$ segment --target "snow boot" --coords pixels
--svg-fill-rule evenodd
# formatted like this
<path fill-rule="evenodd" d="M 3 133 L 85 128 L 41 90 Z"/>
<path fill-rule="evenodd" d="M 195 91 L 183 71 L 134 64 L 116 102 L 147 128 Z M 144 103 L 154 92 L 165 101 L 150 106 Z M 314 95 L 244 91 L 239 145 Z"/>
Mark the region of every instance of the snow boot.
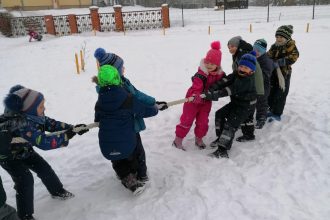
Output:
<path fill-rule="evenodd" d="M 241 142 L 245 142 L 255 140 L 255 135 L 250 136 L 248 135 L 244 135 L 239 137 L 236 139 L 236 141 Z"/>
<path fill-rule="evenodd" d="M 145 184 L 142 183 L 138 181 L 135 174 L 130 173 L 130 174 L 121 180 L 122 184 L 127 188 L 134 194 L 132 195 L 138 195 L 142 193 L 145 189 Z"/>
<path fill-rule="evenodd" d="M 26 215 L 22 217 L 19 218 L 22 220 L 34 220 L 36 219 L 32 216 L 34 215 Z"/>
<path fill-rule="evenodd" d="M 195 144 L 200 150 L 201 148 L 201 150 L 206 148 L 206 146 L 202 139 L 202 138 L 195 137 Z"/>
<path fill-rule="evenodd" d="M 210 147 L 213 148 L 217 148 L 219 145 L 219 137 L 217 137 L 217 139 L 212 142 L 211 141 Z"/>
<path fill-rule="evenodd" d="M 74 194 L 64 189 L 61 189 L 61 190 L 57 192 L 54 194 L 52 194 L 52 197 L 53 199 L 66 200 L 74 197 Z"/>
<path fill-rule="evenodd" d="M 218 158 L 222 157 L 220 158 L 229 158 L 228 154 L 226 149 L 220 146 L 219 146 L 217 150 L 214 152 L 208 155 L 211 157 Z"/>
<path fill-rule="evenodd" d="M 139 176 L 137 177 L 137 181 L 143 184 L 146 184 L 149 180 L 149 179 L 148 175 L 144 175 L 146 176 Z"/>
<path fill-rule="evenodd" d="M 257 129 L 262 129 L 265 124 L 266 120 L 264 119 L 259 119 L 261 120 L 257 120 L 255 127 Z"/>
<path fill-rule="evenodd" d="M 173 141 L 172 145 L 177 148 L 185 151 L 185 150 L 182 144 L 183 140 L 183 138 L 180 138 L 176 136 L 174 141 Z"/>
<path fill-rule="evenodd" d="M 268 122 L 272 122 L 276 120 L 277 121 L 281 121 L 281 116 L 279 115 L 271 114 L 273 115 L 268 118 Z"/>

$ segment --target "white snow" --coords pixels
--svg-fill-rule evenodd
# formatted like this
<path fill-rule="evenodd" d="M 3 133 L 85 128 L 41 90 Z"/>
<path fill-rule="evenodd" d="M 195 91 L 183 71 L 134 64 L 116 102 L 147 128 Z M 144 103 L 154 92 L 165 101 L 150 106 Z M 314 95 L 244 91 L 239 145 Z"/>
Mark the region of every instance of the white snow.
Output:
<path fill-rule="evenodd" d="M 213 159 L 206 156 L 213 149 L 199 150 L 194 146 L 193 126 L 183 144 L 189 149 L 185 152 L 171 147 L 176 125 L 182 112 L 182 105 L 174 106 L 152 118 L 146 120 L 147 129 L 141 133 L 147 156 L 148 169 L 151 180 L 149 186 L 142 195 L 135 197 L 117 180 L 110 163 L 100 153 L 96 128 L 83 136 L 74 137 L 67 148 L 48 151 L 37 150 L 51 165 L 67 189 L 75 194 L 75 198 L 65 201 L 53 200 L 39 178 L 35 175 L 35 214 L 36 219 L 63 220 L 151 219 L 236 220 L 328 220 L 330 215 L 330 119 L 329 115 L 330 97 L 330 75 L 328 69 L 330 41 L 330 6 L 316 6 L 316 20 L 311 20 L 312 6 L 270 8 L 277 13 L 292 14 L 287 18 L 279 21 L 277 15 L 267 24 L 266 19 L 266 8 L 252 7 L 246 10 L 226 11 L 226 26 L 217 16 L 223 18 L 223 12 L 206 9 L 186 11 L 186 27 L 181 27 L 181 11 L 175 8 L 170 11 L 172 27 L 163 36 L 163 30 L 142 31 L 119 33 L 86 33 L 79 35 L 62 37 L 44 36 L 43 41 L 28 43 L 28 37 L 14 38 L 0 37 L 0 96 L 4 97 L 12 85 L 20 84 L 42 92 L 46 98 L 46 115 L 70 123 L 92 123 L 97 95 L 90 79 L 97 71 L 93 53 L 97 46 L 118 54 L 125 60 L 126 75 L 138 89 L 161 100 L 170 101 L 183 98 L 191 83 L 191 76 L 196 72 L 200 59 L 208 52 L 211 41 L 221 40 L 223 54 L 222 67 L 229 74 L 231 70 L 231 57 L 226 46 L 231 37 L 239 35 L 252 44 L 258 38 L 265 38 L 269 46 L 275 41 L 274 34 L 278 26 L 291 23 L 294 27 L 294 37 L 301 56 L 293 66 L 290 91 L 282 121 L 266 124 L 263 130 L 256 130 L 256 141 L 248 143 L 239 143 L 235 141 L 229 153 L 230 159 Z M 228 102 L 229 98 L 223 98 L 218 102 L 214 102 L 210 116 L 209 131 L 204 141 L 208 144 L 215 138 L 214 112 Z M 86 71 L 77 76 L 74 61 L 74 53 L 79 51 L 86 42 Z M 9 204 L 15 207 L 15 192 L 11 178 L 4 170 L 0 169 Z M 307 23 L 310 23 L 310 33 L 305 32 Z M 208 25 L 211 25 L 211 35 L 208 35 Z M 254 31 L 249 33 L 250 22 Z M 84 14 L 87 9 L 79 9 Z M 39 14 L 48 14 L 40 10 Z M 261 19 L 254 20 L 254 16 Z"/>

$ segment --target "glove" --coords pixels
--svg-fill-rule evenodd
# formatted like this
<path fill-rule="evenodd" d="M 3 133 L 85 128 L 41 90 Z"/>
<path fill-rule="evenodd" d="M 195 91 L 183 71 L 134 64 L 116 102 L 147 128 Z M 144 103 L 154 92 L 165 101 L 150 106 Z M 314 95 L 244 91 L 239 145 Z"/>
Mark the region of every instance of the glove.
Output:
<path fill-rule="evenodd" d="M 168 108 L 167 103 L 168 102 L 160 101 L 156 101 L 157 108 L 161 111 L 162 111 Z"/>
<path fill-rule="evenodd" d="M 213 101 L 213 100 L 216 101 L 218 100 L 214 98 L 214 92 L 209 90 L 203 93 L 205 95 L 204 99 L 206 100 Z"/>
<path fill-rule="evenodd" d="M 93 83 L 98 84 L 98 80 L 97 76 L 93 76 L 91 79 L 91 80 Z"/>
<path fill-rule="evenodd" d="M 277 62 L 280 67 L 285 66 L 286 65 L 286 61 L 285 58 L 280 58 L 282 59 L 278 59 Z"/>
<path fill-rule="evenodd" d="M 278 62 L 274 61 L 273 64 L 274 69 L 277 69 L 279 66 Z"/>
<path fill-rule="evenodd" d="M 285 80 L 283 75 L 279 67 L 276 69 L 276 70 L 279 83 L 279 87 L 283 90 L 281 91 L 285 91 Z"/>
<path fill-rule="evenodd" d="M 195 94 L 192 95 L 194 98 L 192 102 L 196 104 L 199 104 L 203 102 L 203 100 L 198 93 L 197 95 Z"/>
<path fill-rule="evenodd" d="M 78 124 L 73 127 L 75 128 L 80 128 L 80 131 L 76 132 L 77 134 L 82 135 L 90 130 L 86 128 L 87 129 L 82 129 L 81 128 L 87 127 L 86 126 L 86 124 Z"/>
<path fill-rule="evenodd" d="M 65 134 L 68 140 L 72 139 L 76 134 L 73 130 L 73 127 L 70 127 L 70 128 L 66 130 L 64 134 Z"/>

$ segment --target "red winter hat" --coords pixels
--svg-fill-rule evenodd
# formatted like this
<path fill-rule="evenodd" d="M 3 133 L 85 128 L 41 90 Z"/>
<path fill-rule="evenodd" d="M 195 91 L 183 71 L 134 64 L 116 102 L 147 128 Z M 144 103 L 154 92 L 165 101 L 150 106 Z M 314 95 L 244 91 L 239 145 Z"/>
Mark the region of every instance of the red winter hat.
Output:
<path fill-rule="evenodd" d="M 221 65 L 222 53 L 220 49 L 221 49 L 220 41 L 215 41 L 211 43 L 211 48 L 208 52 L 204 60 L 206 62 L 208 62 L 216 65 L 220 67 Z"/>

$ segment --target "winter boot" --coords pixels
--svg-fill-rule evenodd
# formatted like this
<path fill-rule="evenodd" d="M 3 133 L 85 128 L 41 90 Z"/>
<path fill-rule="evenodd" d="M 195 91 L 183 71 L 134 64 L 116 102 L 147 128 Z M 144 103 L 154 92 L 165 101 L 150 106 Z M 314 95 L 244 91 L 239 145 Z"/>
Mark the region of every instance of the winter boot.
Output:
<path fill-rule="evenodd" d="M 183 138 L 180 138 L 176 136 L 174 141 L 173 141 L 172 145 L 177 148 L 185 151 L 185 150 L 182 144 L 183 140 Z"/>
<path fill-rule="evenodd" d="M 61 190 L 57 192 L 54 194 L 52 194 L 52 197 L 53 199 L 66 200 L 74 197 L 74 194 L 64 189 L 61 189 Z"/>
<path fill-rule="evenodd" d="M 225 158 L 229 158 L 228 154 L 226 149 L 220 146 L 219 146 L 217 150 L 214 152 L 208 155 L 211 157 L 220 158 L 220 157 Z"/>
<path fill-rule="evenodd" d="M 203 142 L 202 138 L 195 137 L 195 145 L 200 149 L 205 149 L 206 147 L 205 143 Z"/>
<path fill-rule="evenodd" d="M 136 175 L 131 173 L 130 174 L 121 180 L 122 184 L 131 191 L 133 192 L 133 195 L 138 195 L 142 193 L 145 189 L 145 184 L 141 183 L 142 182 L 137 181 Z"/>
<path fill-rule="evenodd" d="M 261 120 L 257 120 L 255 127 L 257 129 L 262 129 L 265 124 L 266 120 L 264 119 L 259 119 Z"/>
<path fill-rule="evenodd" d="M 250 135 L 252 136 L 248 135 L 244 135 L 239 137 L 236 139 L 236 141 L 241 142 L 245 142 L 255 140 L 255 135 Z"/>
<path fill-rule="evenodd" d="M 219 137 L 217 137 L 217 139 L 212 142 L 211 141 L 210 147 L 215 148 L 217 148 L 219 145 Z"/>
<path fill-rule="evenodd" d="M 272 122 L 276 120 L 277 121 L 281 121 L 281 116 L 279 115 L 271 114 L 273 115 L 268 118 L 268 122 Z"/>
<path fill-rule="evenodd" d="M 146 184 L 149 180 L 149 179 L 148 175 L 144 175 L 146 176 L 137 176 L 137 181 L 143 184 Z"/>
<path fill-rule="evenodd" d="M 22 220 L 34 220 L 36 219 L 32 216 L 34 215 L 26 215 L 22 217 L 19 218 Z M 16 218 L 15 217 L 15 219 L 16 219 Z"/>

